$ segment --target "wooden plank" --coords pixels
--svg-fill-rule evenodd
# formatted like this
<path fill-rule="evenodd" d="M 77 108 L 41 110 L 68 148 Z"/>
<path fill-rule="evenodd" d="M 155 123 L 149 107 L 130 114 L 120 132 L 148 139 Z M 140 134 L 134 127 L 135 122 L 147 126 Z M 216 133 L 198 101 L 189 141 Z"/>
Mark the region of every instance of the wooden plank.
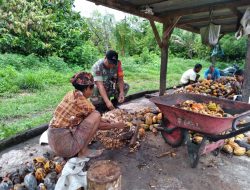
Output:
<path fill-rule="evenodd" d="M 156 40 L 160 48 L 162 47 L 162 42 L 160 38 L 159 33 L 157 29 L 153 20 L 149 20 L 154 34 Z"/>
<path fill-rule="evenodd" d="M 247 49 L 246 60 L 244 71 L 244 78 L 242 94 L 243 96 L 243 100 L 244 102 L 248 102 L 249 101 L 250 91 L 250 73 L 249 75 L 250 71 L 250 35 L 248 35 Z"/>
<path fill-rule="evenodd" d="M 185 24 L 187 25 L 182 25 L 177 27 L 191 32 L 193 32 L 199 34 L 200 34 L 200 32 L 199 28 L 195 27 L 191 25 Z"/>
<path fill-rule="evenodd" d="M 214 3 L 216 2 L 210 3 L 208 3 L 201 6 L 191 6 L 187 8 L 178 9 L 169 11 L 165 11 L 157 15 L 158 16 L 163 18 L 168 17 L 173 17 L 187 15 L 204 12 L 209 12 L 211 9 L 212 7 L 213 11 L 218 10 L 229 8 L 229 9 L 242 6 L 250 5 L 250 1 L 248 0 L 237 0 L 239 1 L 224 2 Z"/>
<path fill-rule="evenodd" d="M 163 38 L 167 38 L 168 37 L 170 33 L 174 28 L 180 19 L 182 17 L 180 16 L 174 19 L 173 20 L 173 21 L 164 33 L 163 36 Z"/>
<path fill-rule="evenodd" d="M 237 15 L 237 22 L 236 27 L 239 28 L 240 26 L 240 22 L 243 15 L 240 11 L 238 11 L 236 7 L 232 8 L 231 10 L 236 17 Z"/>
<path fill-rule="evenodd" d="M 138 0 L 133 2 L 135 3 L 135 4 L 140 6 L 145 5 L 151 5 L 159 3 L 166 1 L 167 0 Z"/>
<path fill-rule="evenodd" d="M 156 16 L 152 15 L 146 14 L 142 12 L 138 9 L 135 8 L 135 5 L 131 4 L 127 2 L 123 4 L 115 0 L 86 0 L 92 2 L 98 5 L 102 5 L 111 8 L 121 11 L 125 12 L 138 16 L 142 17 L 159 22 L 162 22 L 162 19 Z"/>
<path fill-rule="evenodd" d="M 177 25 L 177 26 L 189 24 L 196 23 L 205 22 L 209 22 L 210 20 L 210 18 L 209 17 L 205 17 L 203 18 L 190 19 L 186 20 L 180 20 Z M 230 19 L 237 18 L 237 16 L 235 15 L 219 15 L 221 16 L 217 16 L 213 17 L 213 20 L 219 20 Z"/>
<path fill-rule="evenodd" d="M 150 5 L 148 6 L 156 4 L 167 1 L 165 0 L 152 0 L 148 1 L 142 0 L 138 0 L 134 2 L 137 6 Z"/>

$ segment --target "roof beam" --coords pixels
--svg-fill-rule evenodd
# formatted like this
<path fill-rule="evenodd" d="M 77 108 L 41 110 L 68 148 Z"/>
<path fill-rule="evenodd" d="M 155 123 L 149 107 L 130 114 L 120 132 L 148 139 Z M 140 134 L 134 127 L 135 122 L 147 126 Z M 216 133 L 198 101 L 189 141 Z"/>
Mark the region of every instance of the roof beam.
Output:
<path fill-rule="evenodd" d="M 137 16 L 143 17 L 149 19 L 159 22 L 162 22 L 162 19 L 156 16 L 152 15 L 146 14 L 142 12 L 138 9 L 134 8 L 135 7 L 131 4 L 127 2 L 124 4 L 121 3 L 116 0 L 86 0 L 95 3 L 97 5 L 102 5 L 111 8 L 121 11 L 136 15 Z"/>
<path fill-rule="evenodd" d="M 154 22 L 155 21 L 149 20 L 154 34 L 155 36 L 155 38 L 160 48 L 162 48 L 162 42 L 158 31 Z"/>
<path fill-rule="evenodd" d="M 173 17 L 187 15 L 194 14 L 202 12 L 209 12 L 212 8 L 213 12 L 215 10 L 225 9 L 228 8 L 230 9 L 236 7 L 248 5 L 250 4 L 249 0 L 233 0 L 235 1 L 227 2 L 211 3 L 205 4 L 201 6 L 195 6 L 187 8 L 184 8 L 176 10 L 166 11 L 156 16 L 165 17 Z"/>
<path fill-rule="evenodd" d="M 210 21 L 210 18 L 206 17 L 205 18 L 201 18 L 186 20 L 180 21 L 178 22 L 178 26 L 181 25 L 189 24 L 194 23 L 206 22 Z M 222 15 L 220 16 L 215 16 L 211 19 L 214 20 L 228 19 L 237 18 L 237 16 L 235 15 Z"/>
<path fill-rule="evenodd" d="M 243 15 L 240 11 L 238 11 L 236 7 L 235 7 L 230 10 L 234 13 L 233 14 L 237 16 L 237 22 L 236 27 L 239 28 L 241 19 Z"/>
<path fill-rule="evenodd" d="M 187 25 L 176 26 L 178 27 L 178 28 L 192 32 L 199 34 L 200 34 L 200 30 L 197 28 L 187 24 Z"/>
<path fill-rule="evenodd" d="M 136 6 L 139 6 L 137 7 L 145 5 L 150 5 L 148 6 L 160 3 L 165 1 L 167 0 L 152 0 L 148 1 L 143 0 L 139 1 L 136 1 Z"/>

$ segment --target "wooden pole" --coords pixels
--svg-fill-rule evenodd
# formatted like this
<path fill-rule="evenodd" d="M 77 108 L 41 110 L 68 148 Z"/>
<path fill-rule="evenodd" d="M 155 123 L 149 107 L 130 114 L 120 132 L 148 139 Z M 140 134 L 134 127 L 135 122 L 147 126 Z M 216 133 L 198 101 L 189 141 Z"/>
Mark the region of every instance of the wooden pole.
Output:
<path fill-rule="evenodd" d="M 246 60 L 244 71 L 244 80 L 243 84 L 242 95 L 243 101 L 248 103 L 249 102 L 250 90 L 250 35 L 248 35 L 247 49 Z"/>
<path fill-rule="evenodd" d="M 100 160 L 102 161 L 98 161 L 91 165 L 88 171 L 87 172 L 87 190 L 121 190 L 121 170 L 117 163 L 113 161 L 109 160 Z"/>
<path fill-rule="evenodd" d="M 162 46 L 162 42 L 159 35 L 158 31 L 155 24 L 153 20 L 149 20 L 153 31 L 154 35 L 159 47 L 161 48 Z"/>
<path fill-rule="evenodd" d="M 169 45 L 166 42 L 164 43 L 162 43 L 161 52 L 161 59 L 160 76 L 160 85 L 159 96 L 160 96 L 164 95 L 166 87 L 166 81 L 167 67 L 168 51 L 167 45 Z M 163 27 L 163 34 L 164 32 L 167 28 L 166 24 L 164 22 Z M 162 41 L 164 41 L 167 39 L 162 39 Z"/>
<path fill-rule="evenodd" d="M 163 35 L 162 40 L 161 55 L 161 59 L 160 76 L 160 85 L 159 96 L 160 96 L 164 95 L 166 88 L 167 69 L 168 59 L 168 53 L 169 41 L 172 31 L 167 34 L 169 35 L 164 35 L 169 28 L 165 22 L 163 25 Z"/>

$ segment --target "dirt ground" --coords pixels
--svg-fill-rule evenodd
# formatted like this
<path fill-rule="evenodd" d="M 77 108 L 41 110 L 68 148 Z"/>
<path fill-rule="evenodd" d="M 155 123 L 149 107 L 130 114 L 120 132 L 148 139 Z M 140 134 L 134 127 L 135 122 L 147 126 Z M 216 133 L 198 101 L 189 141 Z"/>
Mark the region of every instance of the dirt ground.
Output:
<path fill-rule="evenodd" d="M 134 153 L 129 153 L 127 146 L 118 150 L 105 150 L 102 156 L 97 159 L 92 159 L 89 164 L 99 160 L 109 159 L 118 162 L 122 170 L 122 190 L 129 190 L 198 190 L 202 189 L 209 190 L 233 190 L 237 189 L 242 190 L 248 190 L 250 182 L 250 158 L 243 156 L 239 157 L 226 155 L 222 153 L 216 157 L 211 154 L 209 154 L 202 156 L 196 169 L 191 168 L 188 159 L 187 150 L 185 145 L 178 148 L 174 149 L 165 143 L 160 134 L 156 136 L 149 132 L 141 143 L 140 149 Z M 33 157 L 50 151 L 48 146 L 41 146 L 38 144 L 39 136 L 26 142 L 0 152 L 0 177 L 6 172 L 13 170 L 21 164 L 27 161 L 31 161 Z M 146 106 L 153 105 L 146 99 L 143 98 L 138 100 L 130 102 L 121 106 L 121 108 L 128 109 L 135 109 L 142 108 Z M 176 153 L 176 157 L 166 156 L 160 158 L 156 157 L 170 149 Z M 97 142 L 94 146 L 98 146 Z"/>

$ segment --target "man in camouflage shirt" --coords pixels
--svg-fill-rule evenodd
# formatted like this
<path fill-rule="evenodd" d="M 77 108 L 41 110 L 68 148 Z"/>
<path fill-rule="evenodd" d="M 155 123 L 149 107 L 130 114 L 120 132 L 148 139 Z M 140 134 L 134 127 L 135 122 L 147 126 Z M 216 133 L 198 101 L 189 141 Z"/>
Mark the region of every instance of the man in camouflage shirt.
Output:
<path fill-rule="evenodd" d="M 127 93 L 129 89 L 129 85 L 125 83 L 124 82 L 123 78 L 124 76 L 120 60 L 118 60 L 118 53 L 112 50 L 108 50 L 105 57 L 106 58 L 98 60 L 92 67 L 92 73 L 94 77 L 95 85 L 93 94 L 91 98 L 90 98 L 93 104 L 96 105 L 104 102 L 106 104 L 107 108 L 111 110 L 114 109 L 114 106 L 110 99 L 112 97 L 120 103 L 124 102 L 125 96 Z"/>

